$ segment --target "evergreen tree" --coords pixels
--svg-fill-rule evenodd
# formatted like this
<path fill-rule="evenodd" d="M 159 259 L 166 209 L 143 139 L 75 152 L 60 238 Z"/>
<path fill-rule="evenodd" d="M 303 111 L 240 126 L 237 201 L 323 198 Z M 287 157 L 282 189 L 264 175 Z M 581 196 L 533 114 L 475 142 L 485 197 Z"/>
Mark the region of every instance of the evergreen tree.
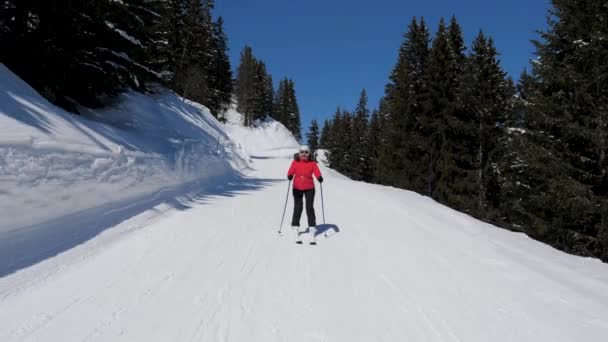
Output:
<path fill-rule="evenodd" d="M 507 113 L 510 99 L 513 95 L 513 88 L 508 80 L 497 59 L 498 54 L 491 38 L 487 39 L 481 31 L 473 42 L 472 52 L 468 58 L 468 68 L 463 93 L 466 99 L 466 119 L 472 121 L 465 124 L 470 129 L 470 133 L 463 136 L 469 138 L 463 142 L 461 165 L 467 172 L 468 177 L 467 182 L 475 183 L 475 187 L 468 187 L 469 193 L 463 191 L 463 195 L 469 199 L 465 205 L 466 209 L 482 218 L 488 219 L 497 215 L 500 191 L 498 185 L 499 170 L 498 165 L 500 155 L 505 152 L 500 149 L 500 145 L 506 138 Z M 470 199 L 477 198 L 476 203 Z"/>
<path fill-rule="evenodd" d="M 150 45 L 159 41 L 162 33 L 146 29 L 158 24 L 158 13 L 154 12 L 157 2 L 135 1 L 129 3 L 119 2 L 51 2 L 38 0 L 22 1 L 6 0 L 1 6 L 8 11 L 3 20 L 1 44 L 12 48 L 3 50 L 0 56 L 3 62 L 51 101 L 75 112 L 77 103 L 89 106 L 101 106 L 104 97 L 113 96 L 128 88 L 144 90 L 146 82 L 158 80 L 159 74 L 151 70 L 152 60 L 146 52 Z M 151 11 L 141 11 L 140 6 L 149 6 Z"/>
<path fill-rule="evenodd" d="M 383 160 L 389 152 L 389 144 L 391 136 L 394 133 L 392 125 L 392 119 L 390 115 L 388 107 L 389 105 L 385 96 L 380 101 L 378 108 L 376 111 L 377 117 L 376 121 L 372 116 L 372 121 L 370 129 L 370 133 L 372 136 L 371 142 L 373 149 L 374 162 L 373 163 L 374 170 L 373 175 L 374 182 L 382 184 L 391 184 L 385 175 L 389 173 L 384 168 L 388 166 L 382 163 Z"/>
<path fill-rule="evenodd" d="M 255 60 L 255 71 L 252 97 L 249 102 L 249 106 L 248 110 L 253 120 L 263 119 L 267 116 L 271 114 L 272 108 L 273 96 L 272 81 L 271 77 L 267 72 L 266 67 L 264 62 Z"/>
<path fill-rule="evenodd" d="M 319 127 L 317 121 L 313 119 L 311 122 L 308 133 L 306 135 L 309 147 L 313 153 L 319 148 Z"/>
<path fill-rule="evenodd" d="M 301 140 L 301 128 L 299 107 L 297 101 L 294 82 L 290 79 L 287 84 L 287 97 L 288 101 L 287 122 L 287 126 L 297 140 Z"/>
<path fill-rule="evenodd" d="M 285 113 L 287 112 L 286 105 L 287 104 L 286 99 L 286 95 L 287 79 L 285 78 L 279 81 L 279 85 L 274 97 L 274 102 L 272 108 L 272 117 L 276 120 L 280 122 L 284 125 L 286 125 L 286 118 Z"/>
<path fill-rule="evenodd" d="M 244 120 L 244 126 L 251 126 L 253 121 L 250 113 L 250 109 L 253 105 L 256 70 L 257 62 L 254 56 L 251 47 L 245 46 L 240 55 L 240 63 L 237 72 L 237 77 L 235 87 L 238 104 L 237 110 L 245 115 Z"/>
<path fill-rule="evenodd" d="M 389 121 L 385 128 L 384 136 L 386 139 L 381 148 L 376 171 L 376 177 L 382 179 L 384 183 L 408 189 L 419 191 L 423 190 L 426 178 L 423 171 L 427 169 L 423 166 L 428 163 L 424 158 L 425 142 L 426 138 L 422 131 L 421 122 L 421 116 L 423 112 L 422 101 L 422 95 L 427 87 L 425 75 L 428 63 L 430 35 L 428 28 L 423 19 L 419 22 L 413 17 L 399 51 L 398 61 L 391 74 L 389 83 L 386 87 L 385 106 L 381 111 Z"/>
<path fill-rule="evenodd" d="M 608 261 L 608 243 L 606 239 L 607 192 L 606 161 L 606 116 L 608 104 L 608 84 L 605 77 L 608 73 L 605 61 L 608 56 L 608 48 L 606 41 L 608 30 L 605 19 L 608 15 L 608 8 L 603 0 L 582 0 L 578 1 L 554 0 L 548 21 L 549 28 L 541 34 L 542 41 L 536 42 L 538 60 L 533 64 L 532 77 L 533 85 L 527 95 L 529 101 L 525 112 L 525 151 L 517 151 L 528 156 L 526 168 L 528 173 L 536 172 L 538 176 L 532 180 L 528 193 L 523 200 L 526 217 L 522 225 L 532 236 L 549 242 L 555 246 L 578 254 L 599 256 Z"/>
<path fill-rule="evenodd" d="M 352 141 L 350 145 L 350 155 L 352 156 L 350 168 L 352 169 L 352 177 L 357 180 L 361 180 L 370 181 L 372 174 L 372 170 L 370 162 L 369 139 L 368 129 L 369 121 L 369 110 L 367 107 L 367 94 L 365 90 L 362 91 L 352 119 Z"/>
<path fill-rule="evenodd" d="M 269 115 L 273 114 L 273 107 L 274 91 L 272 83 L 272 77 L 267 71 L 265 63 L 255 58 L 251 48 L 246 46 L 241 53 L 241 60 L 238 69 L 235 87 L 238 104 L 238 110 L 245 115 L 245 120 L 244 125 L 251 126 L 254 120 L 262 119 Z M 280 122 L 285 123 L 285 122 L 279 119 Z M 282 97 L 281 101 L 285 100 Z"/>
<path fill-rule="evenodd" d="M 212 74 L 211 69 L 213 58 L 213 40 L 214 25 L 212 20 L 211 11 L 213 7 L 213 1 L 189 0 L 174 1 L 177 8 L 173 10 L 177 13 L 177 20 L 180 24 L 176 29 L 180 30 L 172 36 L 179 40 L 173 44 L 179 49 L 174 52 L 181 54 L 175 59 L 174 76 L 172 82 L 172 89 L 185 98 L 209 105 L 212 92 L 211 83 Z"/>
<path fill-rule="evenodd" d="M 329 157 L 329 166 L 338 171 L 343 170 L 344 166 L 344 157 L 346 152 L 347 144 L 343 134 L 344 132 L 343 114 L 341 109 L 337 108 L 332 119 L 327 140 L 328 144 L 327 148 L 330 152 Z"/>
<path fill-rule="evenodd" d="M 354 169 L 355 163 L 358 153 L 352 149 L 353 135 L 353 115 L 344 109 L 341 114 L 340 125 L 337 131 L 336 144 L 342 146 L 343 146 L 341 159 L 341 165 L 338 171 L 350 177 L 354 177 Z"/>
<path fill-rule="evenodd" d="M 297 140 L 301 140 L 301 133 L 300 114 L 295 91 L 295 86 L 293 80 L 286 78 L 280 81 L 274 103 L 272 107 L 273 117 L 287 127 Z"/>
<path fill-rule="evenodd" d="M 466 193 L 471 183 L 467 183 L 460 181 L 470 179 L 466 169 L 460 165 L 462 144 L 461 145 L 462 135 L 472 128 L 467 126 L 467 121 L 462 110 L 462 105 L 457 95 L 461 91 L 460 87 L 464 65 L 459 64 L 465 59 L 461 56 L 462 51 L 458 51 L 460 47 L 453 43 L 456 39 L 453 35 L 457 30 L 452 28 L 448 31 L 442 18 L 430 52 L 427 74 L 427 88 L 424 111 L 422 132 L 428 137 L 426 143 L 426 156 L 425 160 L 429 162 L 427 187 L 429 195 L 443 203 L 462 208 L 466 199 L 461 194 Z M 456 188 L 465 188 L 464 192 Z"/>
<path fill-rule="evenodd" d="M 319 147 L 328 150 L 331 145 L 331 136 L 330 136 L 332 128 L 331 127 L 331 121 L 326 119 L 324 122 L 321 133 L 319 143 Z"/>
<path fill-rule="evenodd" d="M 228 50 L 227 37 L 223 30 L 223 20 L 220 16 L 214 26 L 214 32 L 212 42 L 212 48 L 213 56 L 209 70 L 210 74 L 210 87 L 212 90 L 208 103 L 209 108 L 213 114 L 217 117 L 228 109 L 230 105 L 232 96 L 232 74 L 231 67 L 228 55 Z"/>

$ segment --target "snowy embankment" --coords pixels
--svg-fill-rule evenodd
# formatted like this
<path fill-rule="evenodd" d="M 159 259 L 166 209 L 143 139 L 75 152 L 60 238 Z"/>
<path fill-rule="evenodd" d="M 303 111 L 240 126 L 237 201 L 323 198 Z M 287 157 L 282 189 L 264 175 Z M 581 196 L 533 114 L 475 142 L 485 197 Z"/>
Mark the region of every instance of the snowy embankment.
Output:
<path fill-rule="evenodd" d="M 243 119 L 241 114 L 230 108 L 225 115 L 227 123 L 225 129 L 228 134 L 233 137 L 237 144 L 237 148 L 252 157 L 280 157 L 296 151 L 299 146 L 298 143 L 290 132 L 281 124 L 270 118 L 260 122 L 256 122 L 252 128 L 244 127 L 242 123 Z"/>
<path fill-rule="evenodd" d="M 149 96 L 133 92 L 121 95 L 116 105 L 104 110 L 83 110 L 83 115 L 73 115 L 51 104 L 0 63 L 0 213 L 0 275 L 21 268 L 81 242 L 112 226 L 121 220 L 151 208 L 169 198 L 197 186 L 201 188 L 237 176 L 248 164 L 248 157 L 235 141 L 247 129 L 232 127 L 230 136 L 224 129 L 235 125 L 221 125 L 204 106 L 184 101 L 170 92 Z M 287 131 L 283 126 L 275 122 L 269 122 L 274 129 Z"/>
<path fill-rule="evenodd" d="M 153 97 L 135 93 L 126 94 L 120 97 L 120 103 L 111 109 L 85 113 L 86 117 L 98 116 L 99 120 L 91 120 L 68 113 L 52 105 L 2 65 L 0 75 L 0 209 L 12 215 L 0 215 L 0 232 L 6 232 L 40 223 L 107 203 L 132 198 L 191 181 L 225 174 L 234 167 L 243 166 L 240 156 L 232 153 L 232 146 L 218 123 L 205 108 L 185 103 L 179 98 L 169 93 Z M 218 151 L 218 136 L 221 144 Z"/>

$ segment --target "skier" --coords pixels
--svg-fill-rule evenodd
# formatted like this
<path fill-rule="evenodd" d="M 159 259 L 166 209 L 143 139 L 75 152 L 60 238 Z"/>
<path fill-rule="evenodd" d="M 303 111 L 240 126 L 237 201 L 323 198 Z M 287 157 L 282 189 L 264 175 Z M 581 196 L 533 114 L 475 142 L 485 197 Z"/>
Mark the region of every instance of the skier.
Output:
<path fill-rule="evenodd" d="M 323 182 L 323 178 L 316 162 L 312 157 L 308 146 L 303 144 L 295 155 L 287 174 L 287 179 L 294 180 L 293 187 L 294 209 L 291 227 L 295 230 L 296 236 L 296 243 L 301 244 L 302 242 L 300 236 L 301 232 L 299 230 L 301 216 L 303 209 L 303 196 L 306 200 L 306 209 L 309 231 L 311 235 L 310 244 L 316 244 L 315 233 L 316 235 L 316 219 L 313 205 L 315 193 L 315 187 L 313 179 L 313 174 L 321 184 Z"/>

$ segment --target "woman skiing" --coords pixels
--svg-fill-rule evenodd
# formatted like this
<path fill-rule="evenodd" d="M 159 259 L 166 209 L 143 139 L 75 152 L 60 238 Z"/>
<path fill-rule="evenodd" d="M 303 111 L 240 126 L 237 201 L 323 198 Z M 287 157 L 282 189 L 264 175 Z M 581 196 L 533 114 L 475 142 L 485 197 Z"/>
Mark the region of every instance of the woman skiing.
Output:
<path fill-rule="evenodd" d="M 296 233 L 296 242 L 300 244 L 302 243 L 300 236 L 301 232 L 299 230 L 301 216 L 303 209 L 303 196 L 306 200 L 306 209 L 309 231 L 311 235 L 310 244 L 316 244 L 315 233 L 316 235 L 316 219 L 313 205 L 315 193 L 315 187 L 313 179 L 313 174 L 321 184 L 323 182 L 323 178 L 316 162 L 311 156 L 309 147 L 303 144 L 295 155 L 287 174 L 289 180 L 294 180 L 293 185 L 294 209 L 292 221 L 292 226 Z"/>

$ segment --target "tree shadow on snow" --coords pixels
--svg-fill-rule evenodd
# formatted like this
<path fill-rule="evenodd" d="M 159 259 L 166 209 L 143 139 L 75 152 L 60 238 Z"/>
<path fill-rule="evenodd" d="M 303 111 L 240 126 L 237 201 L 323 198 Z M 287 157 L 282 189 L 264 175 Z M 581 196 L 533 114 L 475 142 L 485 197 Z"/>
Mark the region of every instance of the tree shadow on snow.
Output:
<path fill-rule="evenodd" d="M 57 219 L 25 228 L 0 234 L 0 278 L 54 256 L 83 243 L 95 237 L 108 229 L 145 212 L 153 214 L 167 207 L 182 211 L 190 209 L 194 206 L 208 204 L 210 197 L 230 197 L 258 190 L 284 180 L 280 179 L 272 179 L 250 178 L 235 173 L 227 176 L 222 176 L 202 181 L 196 181 L 175 187 L 166 188 L 156 192 L 127 200 L 112 203 L 89 209 Z M 132 225 L 128 224 L 118 229 L 117 236 L 145 227 L 147 225 L 145 217 L 142 221 L 135 221 Z"/>

